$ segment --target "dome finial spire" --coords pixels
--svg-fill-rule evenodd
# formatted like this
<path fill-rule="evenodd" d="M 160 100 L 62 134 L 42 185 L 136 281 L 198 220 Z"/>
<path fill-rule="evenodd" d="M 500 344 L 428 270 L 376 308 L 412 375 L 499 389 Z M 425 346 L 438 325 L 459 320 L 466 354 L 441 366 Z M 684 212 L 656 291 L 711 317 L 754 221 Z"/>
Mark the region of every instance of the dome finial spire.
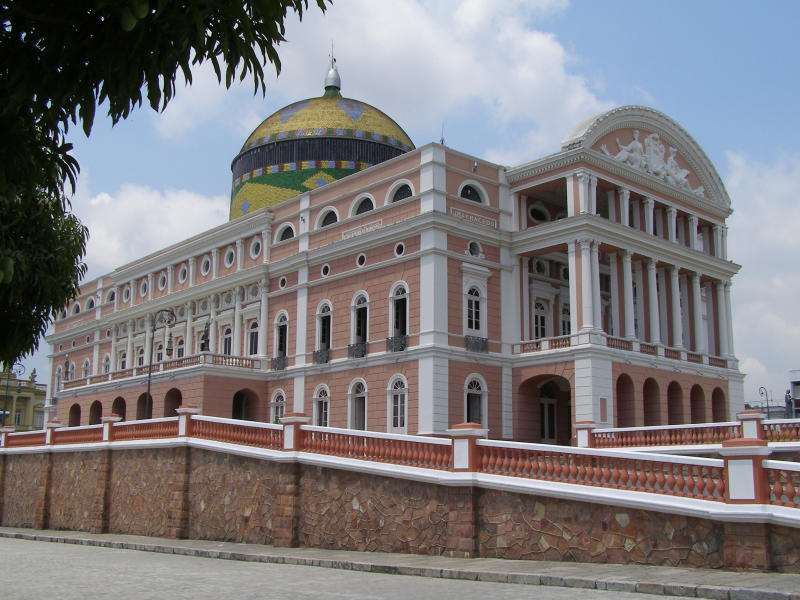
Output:
<path fill-rule="evenodd" d="M 336 64 L 333 47 L 333 43 L 331 40 L 331 51 L 329 56 L 330 60 L 330 66 L 325 79 L 325 92 L 324 96 L 333 96 L 340 97 L 341 81 Z"/>

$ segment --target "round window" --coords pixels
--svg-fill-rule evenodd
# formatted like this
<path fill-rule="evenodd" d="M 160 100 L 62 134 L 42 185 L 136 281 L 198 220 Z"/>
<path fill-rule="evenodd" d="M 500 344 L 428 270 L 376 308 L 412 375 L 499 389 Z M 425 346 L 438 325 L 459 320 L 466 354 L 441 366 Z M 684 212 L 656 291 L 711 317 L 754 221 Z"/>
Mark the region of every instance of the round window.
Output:
<path fill-rule="evenodd" d="M 535 205 L 529 208 L 529 215 L 532 221 L 539 223 L 544 222 L 548 220 L 548 216 L 544 209 L 541 206 Z"/>
<path fill-rule="evenodd" d="M 203 258 L 201 265 L 201 274 L 204 276 L 208 274 L 210 270 L 211 266 L 211 262 L 209 257 L 207 256 Z"/>
<path fill-rule="evenodd" d="M 224 259 L 224 263 L 226 267 L 231 267 L 233 264 L 235 257 L 235 251 L 232 249 L 234 248 L 230 248 L 226 251 Z"/>
<path fill-rule="evenodd" d="M 181 284 L 185 282 L 187 278 L 188 274 L 188 270 L 186 266 L 182 265 L 179 271 L 178 276 L 178 280 Z"/>
<path fill-rule="evenodd" d="M 363 254 L 359 254 L 356 260 L 356 263 L 358 267 L 363 267 L 366 263 L 366 258 L 365 254 L 361 253 Z"/>
<path fill-rule="evenodd" d="M 141 282 L 140 289 L 140 296 L 144 297 L 147 293 L 148 289 L 147 281 L 145 280 Z"/>
<path fill-rule="evenodd" d="M 323 277 L 327 277 L 330 273 L 330 268 L 329 264 L 324 264 L 321 269 L 321 274 Z"/>
<path fill-rule="evenodd" d="M 280 289 L 281 289 L 285 288 L 287 284 L 287 280 L 286 277 L 281 277 L 278 284 Z"/>
<path fill-rule="evenodd" d="M 403 243 L 397 243 L 394 249 L 394 252 L 395 256 L 401 256 L 403 255 L 405 251 L 405 247 Z"/>
<path fill-rule="evenodd" d="M 130 287 L 126 286 L 123 291 L 123 300 L 126 302 L 130 300 L 131 292 Z"/>
<path fill-rule="evenodd" d="M 469 254 L 474 257 L 480 257 L 482 253 L 481 247 L 479 243 L 474 241 L 470 241 L 467 249 Z"/>
<path fill-rule="evenodd" d="M 160 291 L 164 289 L 166 287 L 167 283 L 167 278 L 166 274 L 162 273 L 159 278 L 158 284 L 158 288 Z"/>
<path fill-rule="evenodd" d="M 251 258 L 255 259 L 260 255 L 262 248 L 261 242 L 258 238 L 254 238 L 251 244 L 250 249 L 250 254 Z"/>

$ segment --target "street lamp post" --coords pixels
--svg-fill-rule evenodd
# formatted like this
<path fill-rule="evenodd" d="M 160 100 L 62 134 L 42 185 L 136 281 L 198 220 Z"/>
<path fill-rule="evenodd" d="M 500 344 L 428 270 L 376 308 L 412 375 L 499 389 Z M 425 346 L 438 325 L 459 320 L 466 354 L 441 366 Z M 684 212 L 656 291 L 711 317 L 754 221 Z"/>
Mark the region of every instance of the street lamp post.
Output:
<path fill-rule="evenodd" d="M 17 363 L 12 365 L 6 372 L 6 393 L 4 398 L 3 411 L 2 425 L 6 426 L 6 418 L 8 414 L 7 406 L 10 395 L 9 389 L 11 376 L 14 375 L 16 379 L 25 373 L 25 367 L 21 364 Z"/>
<path fill-rule="evenodd" d="M 766 400 L 767 408 L 766 415 L 767 413 L 767 418 L 770 418 L 770 411 L 769 396 L 767 391 L 765 387 L 761 386 L 758 390 L 760 396 Z"/>
<path fill-rule="evenodd" d="M 163 314 L 167 316 L 164 319 L 165 325 L 171 325 L 175 323 L 176 319 L 176 315 L 172 309 L 167 308 L 158 311 L 152 315 L 150 323 L 150 350 L 148 370 L 147 391 L 145 401 L 145 418 L 152 418 L 152 402 L 150 394 L 152 369 L 154 345 L 155 345 L 154 334 L 159 316 Z M 172 335 L 170 332 L 167 342 L 165 350 L 167 356 L 172 356 Z"/>

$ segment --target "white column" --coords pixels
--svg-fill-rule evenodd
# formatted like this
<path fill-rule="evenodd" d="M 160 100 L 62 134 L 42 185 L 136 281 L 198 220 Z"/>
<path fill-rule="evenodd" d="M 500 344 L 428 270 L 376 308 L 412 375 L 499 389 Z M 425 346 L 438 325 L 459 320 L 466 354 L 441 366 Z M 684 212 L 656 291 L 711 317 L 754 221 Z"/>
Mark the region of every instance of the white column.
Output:
<path fill-rule="evenodd" d="M 726 356 L 730 355 L 728 341 L 728 324 L 727 309 L 725 297 L 725 284 L 721 281 L 716 282 L 717 309 L 718 317 L 716 321 L 716 325 L 719 335 L 719 356 Z"/>
<path fill-rule="evenodd" d="M 130 301 L 129 306 L 134 306 L 135 301 L 138 291 L 135 280 L 131 280 L 129 283 L 130 291 Z"/>
<path fill-rule="evenodd" d="M 697 243 L 698 229 L 698 217 L 694 215 L 689 215 L 688 219 L 689 221 L 689 247 L 692 249 L 697 249 L 698 245 Z"/>
<path fill-rule="evenodd" d="M 644 341 L 645 317 L 645 312 L 646 308 L 644 300 L 644 280 L 645 276 L 642 262 L 638 261 L 632 265 L 633 269 L 633 279 L 637 293 L 635 300 L 635 315 L 636 319 L 635 328 L 635 335 L 637 339 Z"/>
<path fill-rule="evenodd" d="M 679 270 L 678 266 L 672 266 L 670 270 L 670 285 L 671 299 L 673 346 L 679 348 L 683 348 L 683 338 L 682 317 L 680 305 L 681 299 L 679 281 Z"/>
<path fill-rule="evenodd" d="M 570 309 L 570 330 L 573 334 L 578 332 L 578 318 L 577 273 L 577 267 L 576 244 L 575 240 L 567 243 L 568 255 L 568 275 L 569 287 Z"/>
<path fill-rule="evenodd" d="M 575 175 L 571 174 L 565 177 L 566 190 L 567 194 L 567 214 L 569 218 L 579 213 L 576 210 L 575 187 L 574 183 L 575 181 Z"/>
<path fill-rule="evenodd" d="M 611 298 L 612 324 L 612 336 L 621 336 L 620 318 L 619 311 L 619 280 L 618 282 L 619 275 L 618 270 L 617 253 L 609 255 Z"/>
<path fill-rule="evenodd" d="M 691 276 L 693 307 L 694 346 L 694 351 L 703 355 L 706 351 L 705 337 L 706 332 L 702 320 L 701 294 L 700 283 L 700 273 L 694 272 Z"/>
<path fill-rule="evenodd" d="M 236 356 L 243 356 L 247 354 L 242 351 L 242 325 L 241 302 L 242 289 L 240 286 L 236 286 L 234 290 L 235 303 L 234 314 L 233 345 L 233 350 L 232 354 Z"/>
<path fill-rule="evenodd" d="M 616 195 L 615 191 L 613 189 L 607 191 L 608 217 L 611 222 L 616 222 L 617 218 Z"/>
<path fill-rule="evenodd" d="M 702 286 L 705 291 L 705 300 L 704 300 L 706 316 L 705 326 L 706 339 L 706 348 L 707 354 L 711 355 L 718 351 L 718 349 L 714 347 L 715 337 L 715 329 L 716 323 L 713 317 L 714 315 L 712 284 L 707 282 Z M 703 296 L 701 293 L 701 300 Z"/>
<path fill-rule="evenodd" d="M 521 274 L 522 282 L 520 291 L 522 300 L 522 325 L 521 340 L 527 340 L 532 339 L 530 324 L 530 278 L 528 268 L 528 262 L 530 259 L 526 257 L 520 257 L 519 261 L 521 265 L 518 270 Z"/>
<path fill-rule="evenodd" d="M 195 257 L 191 257 L 188 261 L 189 269 L 189 287 L 192 287 L 194 285 L 195 269 L 195 265 L 196 261 Z"/>
<path fill-rule="evenodd" d="M 260 357 L 266 357 L 267 339 L 268 299 L 267 278 L 262 278 L 259 283 L 260 295 L 260 305 L 258 343 L 257 353 Z"/>
<path fill-rule="evenodd" d="M 188 356 L 194 353 L 194 340 L 192 322 L 192 302 L 188 300 L 185 304 L 186 319 L 184 339 L 184 355 Z"/>
<path fill-rule="evenodd" d="M 110 356 L 110 371 L 117 371 L 117 331 L 118 325 L 111 325 L 112 336 Z"/>
<path fill-rule="evenodd" d="M 677 208 L 670 206 L 667 209 L 667 217 L 668 239 L 669 241 L 674 243 L 677 242 L 677 225 L 676 221 L 677 217 Z"/>
<path fill-rule="evenodd" d="M 216 279 L 217 277 L 218 254 L 219 254 L 218 250 L 216 247 L 212 249 L 212 279 Z"/>
<path fill-rule="evenodd" d="M 130 368 L 134 366 L 133 351 L 133 337 L 134 333 L 133 328 L 133 320 L 128 320 L 127 325 L 127 333 L 126 356 L 126 368 Z"/>
<path fill-rule="evenodd" d="M 527 201 L 525 196 L 518 193 L 512 193 L 512 203 L 517 206 L 518 216 L 518 222 L 517 226 L 519 231 L 523 231 L 527 229 L 527 223 L 528 217 L 526 207 L 526 203 Z"/>
<path fill-rule="evenodd" d="M 216 295 L 213 294 L 208 297 L 210 312 L 209 343 L 209 350 L 213 353 L 217 353 L 217 348 L 216 341 L 217 337 L 216 310 Z"/>
<path fill-rule="evenodd" d="M 114 307 L 113 309 L 115 313 L 118 310 L 119 302 L 119 295 L 120 291 L 118 286 L 114 286 L 113 290 L 114 294 Z"/>
<path fill-rule="evenodd" d="M 659 310 L 657 286 L 656 266 L 656 262 L 653 258 L 647 261 L 648 287 L 648 300 L 650 336 L 650 341 L 655 344 L 661 343 L 660 336 Z"/>
<path fill-rule="evenodd" d="M 643 201 L 645 224 L 645 229 L 647 234 L 654 235 L 654 199 L 650 197 L 645 197 Z"/>
<path fill-rule="evenodd" d="M 591 269 L 592 291 L 592 302 L 594 311 L 593 318 L 594 328 L 598 330 L 602 330 L 602 309 L 600 289 L 599 270 L 599 241 L 591 241 Z"/>
<path fill-rule="evenodd" d="M 147 297 L 148 301 L 151 301 L 153 297 L 153 275 L 152 273 L 148 273 L 147 278 Z"/>
<path fill-rule="evenodd" d="M 725 296 L 726 314 L 727 323 L 726 324 L 728 335 L 727 334 L 728 344 L 728 351 L 730 356 L 735 356 L 734 343 L 732 324 L 731 295 L 731 282 L 725 282 L 724 292 Z"/>
<path fill-rule="evenodd" d="M 172 289 L 174 276 L 174 267 L 171 263 L 167 268 L 167 292 L 168 294 L 172 293 Z"/>
<path fill-rule="evenodd" d="M 236 239 L 236 247 L 237 265 L 236 270 L 239 271 L 242 269 L 244 256 L 243 251 L 243 239 Z"/>
<path fill-rule="evenodd" d="M 92 375 L 97 375 L 100 371 L 99 366 L 100 362 L 99 351 L 100 331 L 96 330 L 94 333 L 93 354 L 92 361 L 92 369 L 91 371 Z"/>
<path fill-rule="evenodd" d="M 581 252 L 581 291 L 582 313 L 582 326 L 581 330 L 590 330 L 594 328 L 594 315 L 592 285 L 592 276 L 590 246 L 590 239 L 580 240 Z"/>
<path fill-rule="evenodd" d="M 714 256 L 721 258 L 722 256 L 722 226 L 718 224 L 714 224 L 712 227 L 713 234 Z"/>
<path fill-rule="evenodd" d="M 623 268 L 623 282 L 625 331 L 624 334 L 625 338 L 630 339 L 635 338 L 634 323 L 633 282 L 632 277 L 632 267 L 631 260 L 632 256 L 629 251 L 623 250 L 622 254 Z"/>
<path fill-rule="evenodd" d="M 153 327 L 151 324 L 153 316 L 152 314 L 147 314 L 145 318 L 145 337 L 144 360 L 145 365 L 149 364 L 149 359 L 151 354 L 151 350 L 153 343 Z"/>
<path fill-rule="evenodd" d="M 720 257 L 725 260 L 728 258 L 727 253 L 727 230 L 728 232 L 727 226 L 723 225 L 721 229 L 721 242 L 720 246 L 721 248 L 721 252 Z"/>
<path fill-rule="evenodd" d="M 591 174 L 589 182 L 589 204 L 588 209 L 591 214 L 597 214 L 597 177 Z"/>
<path fill-rule="evenodd" d="M 268 263 L 270 254 L 269 250 L 271 246 L 271 229 L 267 229 L 262 231 L 262 263 L 264 264 Z"/>
<path fill-rule="evenodd" d="M 298 270 L 298 285 L 296 313 L 295 342 L 295 367 L 306 364 L 307 329 L 309 324 L 308 307 L 308 266 L 301 266 Z M 311 315 L 312 320 L 311 325 L 313 326 L 314 315 Z"/>
<path fill-rule="evenodd" d="M 582 214 L 589 212 L 590 198 L 589 200 L 590 188 L 590 179 L 591 177 L 589 173 L 584 171 L 577 172 L 579 203 L 579 213 Z"/>
<path fill-rule="evenodd" d="M 630 226 L 630 222 L 629 218 L 630 212 L 629 208 L 630 198 L 630 190 L 624 188 L 620 188 L 619 191 L 620 219 L 620 223 L 625 226 Z"/>
<path fill-rule="evenodd" d="M 512 351 L 512 344 L 519 339 L 521 326 L 520 321 L 519 302 L 522 294 L 520 282 L 520 262 L 519 257 L 511 253 L 508 248 L 501 247 L 500 258 L 502 268 L 500 272 L 500 307 L 501 313 L 504 317 L 501 321 L 502 352 L 509 355 Z"/>
<path fill-rule="evenodd" d="M 656 273 L 658 286 L 659 323 L 659 331 L 662 343 L 666 345 L 669 339 L 669 320 L 667 312 L 667 297 L 669 286 L 664 268 L 658 268 Z"/>

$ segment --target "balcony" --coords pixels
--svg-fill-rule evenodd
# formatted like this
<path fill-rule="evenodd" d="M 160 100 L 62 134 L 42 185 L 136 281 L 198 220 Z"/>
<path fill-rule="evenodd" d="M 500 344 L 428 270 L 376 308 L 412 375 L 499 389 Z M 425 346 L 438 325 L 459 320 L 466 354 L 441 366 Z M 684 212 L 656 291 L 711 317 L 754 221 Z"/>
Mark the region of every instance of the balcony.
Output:
<path fill-rule="evenodd" d="M 327 364 L 330 360 L 330 349 L 321 349 L 313 352 L 312 359 L 313 364 Z"/>
<path fill-rule="evenodd" d="M 386 352 L 400 352 L 406 350 L 407 346 L 407 335 L 395 335 L 397 336 L 388 337 L 386 340 Z"/>
<path fill-rule="evenodd" d="M 348 345 L 348 358 L 363 358 L 366 354 L 367 345 L 366 342 L 359 342 L 352 344 Z"/>
<path fill-rule="evenodd" d="M 464 336 L 465 342 L 465 347 L 467 351 L 473 352 L 484 353 L 488 353 L 488 339 L 481 337 L 467 335 Z"/>
<path fill-rule="evenodd" d="M 285 370 L 286 366 L 286 356 L 278 356 L 270 359 L 270 369 L 276 371 L 280 371 Z"/>

